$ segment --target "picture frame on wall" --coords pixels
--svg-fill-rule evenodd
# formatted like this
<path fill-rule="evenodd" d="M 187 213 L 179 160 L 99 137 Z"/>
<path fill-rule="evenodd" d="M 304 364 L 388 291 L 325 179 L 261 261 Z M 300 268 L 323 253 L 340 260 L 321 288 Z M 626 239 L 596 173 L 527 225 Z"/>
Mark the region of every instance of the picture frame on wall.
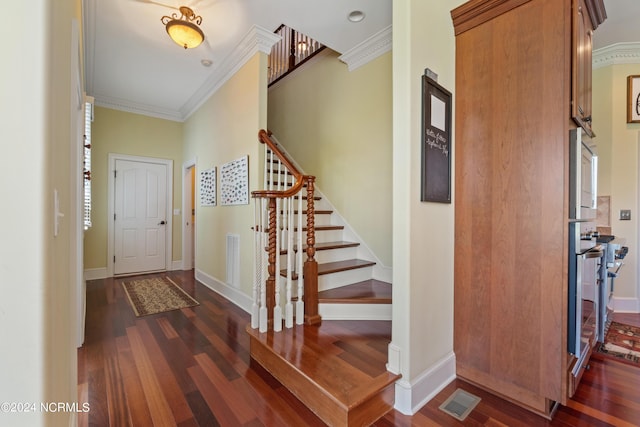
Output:
<path fill-rule="evenodd" d="M 631 75 L 627 77 L 627 123 L 640 123 L 640 75 Z"/>
<path fill-rule="evenodd" d="M 220 168 L 220 200 L 222 206 L 237 205 L 245 205 L 249 204 L 249 187 L 248 156 L 244 156 L 224 164 Z"/>
<path fill-rule="evenodd" d="M 212 168 L 200 171 L 200 196 L 201 206 L 209 206 L 211 207 L 216 206 L 217 202 L 216 191 L 217 182 L 216 184 L 216 167 L 212 167 Z"/>
<path fill-rule="evenodd" d="M 422 148 L 421 167 L 421 201 L 445 203 L 451 203 L 451 130 L 452 94 L 425 73 L 422 77 L 422 137 L 421 144 Z"/>

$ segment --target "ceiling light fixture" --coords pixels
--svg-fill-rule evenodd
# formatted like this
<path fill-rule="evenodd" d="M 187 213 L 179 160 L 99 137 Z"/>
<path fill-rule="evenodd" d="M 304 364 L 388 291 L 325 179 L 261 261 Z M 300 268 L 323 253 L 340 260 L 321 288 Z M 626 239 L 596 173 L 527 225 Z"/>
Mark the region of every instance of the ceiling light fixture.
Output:
<path fill-rule="evenodd" d="M 179 9 L 182 16 L 178 17 L 176 12 L 170 16 L 163 16 L 160 21 L 165 24 L 167 33 L 175 43 L 185 48 L 195 48 L 203 42 L 204 38 L 204 34 L 198 25 L 202 22 L 202 16 L 196 16 L 192 9 L 182 5 Z"/>

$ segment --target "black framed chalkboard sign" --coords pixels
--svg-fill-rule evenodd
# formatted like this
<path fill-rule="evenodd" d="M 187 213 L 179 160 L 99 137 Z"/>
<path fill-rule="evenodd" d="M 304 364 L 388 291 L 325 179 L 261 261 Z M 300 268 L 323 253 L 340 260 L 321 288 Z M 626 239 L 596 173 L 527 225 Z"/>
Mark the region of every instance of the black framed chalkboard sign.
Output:
<path fill-rule="evenodd" d="M 451 93 L 441 86 L 437 82 L 424 74 L 422 80 L 422 113 L 422 137 L 421 182 L 421 201 L 447 203 L 451 203 L 451 103 L 452 97 Z"/>

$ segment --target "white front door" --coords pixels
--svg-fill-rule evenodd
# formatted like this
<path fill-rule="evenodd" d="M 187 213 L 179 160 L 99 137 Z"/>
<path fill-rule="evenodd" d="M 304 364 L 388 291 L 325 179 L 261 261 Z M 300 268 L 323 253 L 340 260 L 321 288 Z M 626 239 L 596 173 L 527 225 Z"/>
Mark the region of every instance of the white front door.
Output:
<path fill-rule="evenodd" d="M 166 263 L 167 201 L 167 166 L 164 164 L 116 159 L 115 163 L 114 206 L 114 274 L 127 274 L 163 270 L 167 269 Z"/>

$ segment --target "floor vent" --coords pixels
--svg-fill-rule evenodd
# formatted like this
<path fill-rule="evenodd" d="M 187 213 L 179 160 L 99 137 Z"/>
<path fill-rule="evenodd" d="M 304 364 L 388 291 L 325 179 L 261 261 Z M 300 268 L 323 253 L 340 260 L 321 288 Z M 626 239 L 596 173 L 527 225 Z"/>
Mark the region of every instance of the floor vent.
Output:
<path fill-rule="evenodd" d="M 441 410 L 459 420 L 463 421 L 481 400 L 480 398 L 461 389 L 457 389 L 439 408 Z"/>

